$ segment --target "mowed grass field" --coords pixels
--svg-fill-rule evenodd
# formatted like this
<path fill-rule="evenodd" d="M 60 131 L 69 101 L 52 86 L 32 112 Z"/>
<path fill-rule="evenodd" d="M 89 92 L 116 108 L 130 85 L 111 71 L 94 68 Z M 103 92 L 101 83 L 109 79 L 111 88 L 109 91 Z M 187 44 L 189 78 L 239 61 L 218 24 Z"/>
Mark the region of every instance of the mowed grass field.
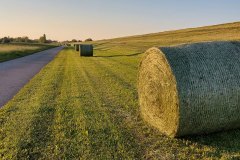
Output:
<path fill-rule="evenodd" d="M 34 44 L 24 44 L 18 43 L 20 44 L 0 44 L 0 62 L 6 61 L 21 57 L 35 53 L 41 51 L 55 47 L 52 45 Z"/>
<path fill-rule="evenodd" d="M 144 51 L 148 48 L 154 46 L 167 46 L 191 42 L 215 40 L 240 40 L 240 23 L 235 23 L 218 26 L 201 28 L 155 34 L 151 35 L 138 36 L 93 42 L 95 49 L 95 57 L 79 57 L 79 54 L 71 48 L 66 48 L 22 89 L 11 101 L 0 110 L 0 159 L 221 159 L 236 159 L 240 158 L 240 130 L 236 130 L 208 135 L 186 137 L 175 139 L 171 139 L 166 137 L 143 121 L 139 112 L 139 108 L 137 90 L 137 80 L 138 66 Z"/>

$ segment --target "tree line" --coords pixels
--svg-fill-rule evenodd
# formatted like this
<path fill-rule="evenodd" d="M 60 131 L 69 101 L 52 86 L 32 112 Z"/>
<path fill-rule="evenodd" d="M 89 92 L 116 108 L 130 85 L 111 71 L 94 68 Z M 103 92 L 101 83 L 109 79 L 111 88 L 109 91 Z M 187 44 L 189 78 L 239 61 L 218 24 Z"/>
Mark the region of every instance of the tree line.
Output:
<path fill-rule="evenodd" d="M 53 43 L 58 42 L 53 40 L 47 39 L 47 38 L 45 34 L 38 39 L 30 39 L 30 38 L 26 36 L 13 38 L 14 37 L 6 37 L 0 38 L 0 43 L 4 43 L 2 44 L 7 43 Z"/>

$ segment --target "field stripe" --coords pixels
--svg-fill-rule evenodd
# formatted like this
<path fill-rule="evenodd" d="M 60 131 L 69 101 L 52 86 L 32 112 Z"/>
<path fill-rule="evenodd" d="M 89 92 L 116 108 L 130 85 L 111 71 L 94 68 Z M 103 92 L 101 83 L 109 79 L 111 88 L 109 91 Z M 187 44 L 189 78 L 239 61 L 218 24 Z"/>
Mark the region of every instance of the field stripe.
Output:
<path fill-rule="evenodd" d="M 76 159 L 80 158 L 87 159 L 90 157 L 89 148 L 89 142 L 88 135 L 86 131 L 86 121 L 83 114 L 82 107 L 81 99 L 79 98 L 82 93 L 81 86 L 77 83 L 79 82 L 83 83 L 82 77 L 81 79 L 76 73 L 76 67 L 75 69 L 76 62 L 69 54 L 73 51 L 66 50 L 67 68 L 65 71 L 63 85 L 61 90 L 61 94 L 58 100 L 58 105 L 57 103 L 58 109 L 56 115 L 54 128 L 55 132 L 55 138 L 54 147 L 55 147 L 53 159 Z"/>
<path fill-rule="evenodd" d="M 85 86 L 90 93 L 84 93 L 91 97 L 87 97 L 91 100 L 90 104 L 87 104 L 84 108 L 85 115 L 87 119 L 87 123 L 89 131 L 89 137 L 91 141 L 91 147 L 94 157 L 102 159 L 120 158 L 124 158 L 128 159 L 132 157 L 132 154 L 129 149 L 126 149 L 124 144 L 128 144 L 125 142 L 121 138 L 121 132 L 116 125 L 112 123 L 110 115 L 104 106 L 105 104 L 102 102 L 101 95 L 98 94 L 95 84 L 93 81 L 96 80 L 98 81 L 96 77 L 94 80 L 90 78 L 90 71 L 93 71 L 94 65 L 88 64 L 84 58 L 80 60 L 78 67 L 82 75 L 86 82 Z M 83 63 L 81 63 L 84 62 L 84 66 Z"/>
<path fill-rule="evenodd" d="M 138 144 L 139 143 L 134 140 L 132 133 L 127 131 L 126 128 L 121 126 L 121 121 L 118 119 L 127 118 L 124 116 L 128 115 L 128 113 L 124 115 L 121 112 L 121 117 L 114 117 L 116 110 L 115 108 L 111 108 L 113 107 L 111 103 L 113 97 L 106 97 L 107 94 L 111 94 L 108 92 L 109 85 L 107 88 L 104 84 L 104 77 L 101 71 L 104 71 L 105 74 L 106 72 L 100 66 L 96 69 L 94 64 L 91 59 L 83 59 L 85 68 L 86 68 L 86 73 L 89 80 L 91 84 L 92 88 L 94 88 L 94 92 L 96 96 L 96 97 L 100 98 L 99 102 L 100 106 L 99 108 L 93 108 L 95 109 L 91 111 L 94 113 L 91 113 L 92 117 L 96 117 L 92 115 L 95 114 L 104 114 L 104 118 L 105 117 L 110 120 L 112 124 L 106 128 L 109 128 L 107 129 L 116 128 L 113 130 L 116 130 L 114 134 L 119 136 L 118 137 L 119 141 L 122 141 L 122 144 L 132 156 L 132 158 L 135 157 L 135 158 L 140 156 L 140 150 L 142 149 L 137 149 L 135 148 L 139 148 Z M 100 87 L 102 84 L 105 88 Z M 117 110 L 121 110 L 119 107 Z M 105 124 L 101 124 L 102 127 Z M 99 143 L 103 143 L 104 142 L 99 142 Z M 120 86 L 122 86 L 121 83 Z"/>
<path fill-rule="evenodd" d="M 52 70 L 52 72 L 48 72 L 49 76 L 45 78 L 48 80 L 44 80 L 42 91 L 42 94 L 37 96 L 38 98 L 35 105 L 35 111 L 33 114 L 34 116 L 30 125 L 30 132 L 22 137 L 18 144 L 19 147 L 17 155 L 17 158 L 25 157 L 29 157 L 31 159 L 48 158 L 48 152 L 51 152 L 52 148 L 51 149 L 51 144 L 53 140 L 53 126 L 56 110 L 56 100 L 59 93 L 59 89 L 62 84 L 63 80 L 63 75 L 65 67 L 59 67 L 60 63 L 64 64 L 65 60 L 63 59 L 59 61 L 54 61 L 58 63 Z"/>

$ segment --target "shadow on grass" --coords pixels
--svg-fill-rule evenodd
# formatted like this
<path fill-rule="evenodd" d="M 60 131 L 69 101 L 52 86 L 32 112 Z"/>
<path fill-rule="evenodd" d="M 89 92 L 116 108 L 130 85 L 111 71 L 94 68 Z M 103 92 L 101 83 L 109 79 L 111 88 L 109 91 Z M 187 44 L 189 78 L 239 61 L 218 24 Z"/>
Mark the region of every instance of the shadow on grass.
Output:
<path fill-rule="evenodd" d="M 187 140 L 188 140 L 192 142 L 195 142 L 201 145 L 206 145 L 212 147 L 214 147 L 217 151 L 219 153 L 223 151 L 226 151 L 230 153 L 240 153 L 240 129 L 235 129 L 237 130 L 232 130 L 221 132 L 214 133 L 207 135 L 202 135 L 185 137 L 182 139 Z"/>
<path fill-rule="evenodd" d="M 127 55 L 116 55 L 102 56 L 92 56 L 95 57 L 127 57 L 136 56 L 141 54 L 144 52 L 138 52 L 140 53 L 136 53 Z"/>

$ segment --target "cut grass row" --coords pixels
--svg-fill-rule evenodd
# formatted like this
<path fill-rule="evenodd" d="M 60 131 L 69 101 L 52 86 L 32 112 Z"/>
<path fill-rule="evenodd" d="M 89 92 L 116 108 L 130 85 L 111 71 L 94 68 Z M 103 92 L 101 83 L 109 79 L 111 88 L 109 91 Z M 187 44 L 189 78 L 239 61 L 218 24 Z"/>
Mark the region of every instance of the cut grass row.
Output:
<path fill-rule="evenodd" d="M 19 58 L 28 55 L 38 52 L 55 47 L 57 46 L 52 45 L 34 44 L 0 44 L 0 62 L 2 62 L 10 60 L 17 58 Z"/>
<path fill-rule="evenodd" d="M 240 156 L 240 131 L 236 130 L 207 136 L 187 137 L 180 139 L 170 139 L 162 135 L 157 131 L 143 122 L 139 114 L 137 94 L 136 86 L 137 68 L 141 55 L 132 56 L 104 57 L 90 57 L 92 58 L 81 57 L 72 49 L 66 48 L 27 85 L 21 91 L 16 97 L 0 110 L 0 159 L 67 159 L 165 159 L 201 159 L 210 158 L 214 159 L 223 158 L 229 158 Z M 117 55 L 119 51 L 112 48 L 111 52 Z M 129 49 L 126 54 L 130 54 L 133 50 Z"/>

